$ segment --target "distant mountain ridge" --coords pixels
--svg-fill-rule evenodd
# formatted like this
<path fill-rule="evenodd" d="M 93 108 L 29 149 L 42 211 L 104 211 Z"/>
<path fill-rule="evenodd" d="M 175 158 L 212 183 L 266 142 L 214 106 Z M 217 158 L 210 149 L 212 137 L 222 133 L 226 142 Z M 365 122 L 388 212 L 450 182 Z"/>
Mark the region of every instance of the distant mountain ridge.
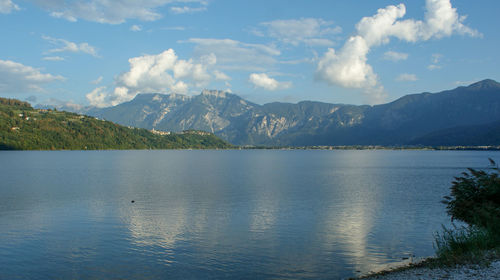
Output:
<path fill-rule="evenodd" d="M 330 104 L 321 102 L 303 101 L 296 104 L 276 102 L 260 105 L 247 101 L 236 95 L 222 91 L 204 90 L 200 95 L 192 96 L 173 94 L 139 94 L 132 100 L 113 107 L 99 109 L 93 108 L 84 113 L 128 126 L 168 131 L 179 131 L 193 129 L 211 132 L 234 144 L 241 145 L 288 145 L 292 146 L 315 145 L 415 145 L 424 144 L 418 139 L 429 139 L 429 134 L 438 135 L 440 131 L 461 127 L 483 126 L 500 120 L 500 83 L 488 79 L 467 86 L 436 93 L 425 93 L 406 95 L 390 103 L 373 106 L 363 105 Z M 475 143 L 491 143 L 491 139 L 476 139 Z M 496 129 L 489 124 L 488 129 Z"/>

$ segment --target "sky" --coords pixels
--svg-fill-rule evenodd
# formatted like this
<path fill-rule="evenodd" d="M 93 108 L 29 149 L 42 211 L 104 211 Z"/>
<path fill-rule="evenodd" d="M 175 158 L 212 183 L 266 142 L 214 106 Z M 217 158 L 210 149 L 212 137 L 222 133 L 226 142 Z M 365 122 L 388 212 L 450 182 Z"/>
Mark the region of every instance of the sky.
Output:
<path fill-rule="evenodd" d="M 273 102 L 297 102 L 305 100 L 350 104 L 378 104 L 392 101 L 406 94 L 447 90 L 488 78 L 500 81 L 500 16 L 500 1 L 496 0 L 310 0 L 235 1 L 229 0 L 0 0 L 0 96 L 28 101 L 33 104 L 106 107 L 132 100 L 138 93 L 155 93 L 197 95 L 204 89 L 215 89 L 231 92 L 258 104 Z"/>

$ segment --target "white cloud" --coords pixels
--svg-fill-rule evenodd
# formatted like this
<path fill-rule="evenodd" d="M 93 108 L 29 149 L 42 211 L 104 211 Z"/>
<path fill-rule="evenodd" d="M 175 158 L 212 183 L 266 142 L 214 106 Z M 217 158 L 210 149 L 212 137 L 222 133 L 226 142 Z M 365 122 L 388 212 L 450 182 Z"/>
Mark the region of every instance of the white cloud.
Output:
<path fill-rule="evenodd" d="M 114 0 L 116 1 L 102 0 L 39 0 L 35 2 L 50 12 L 51 16 L 68 20 L 74 22 L 80 19 L 99 23 L 118 24 L 122 23 L 129 19 L 135 19 L 145 21 L 154 21 L 159 19 L 163 16 L 157 10 L 164 6 L 179 3 L 184 3 L 189 2 L 194 3 L 198 3 L 204 6 L 208 5 L 207 0 Z"/>
<path fill-rule="evenodd" d="M 32 92 L 40 92 L 44 90 L 42 86 L 48 83 L 65 80 L 62 76 L 43 73 L 38 69 L 12 61 L 6 60 L 0 60 L 0 93 L 11 93 L 9 94 Z"/>
<path fill-rule="evenodd" d="M 301 43 L 305 43 L 312 46 L 331 46 L 334 44 L 331 40 L 322 38 L 324 35 L 334 35 L 342 32 L 342 29 L 338 26 L 332 26 L 333 22 L 324 21 L 323 19 L 309 18 L 300 18 L 302 19 L 280 20 L 275 20 L 275 21 L 260 23 L 267 28 L 267 34 L 271 37 L 275 38 L 287 44 L 291 44 L 295 46 L 299 45 Z M 258 30 L 254 30 L 254 34 L 263 37 L 264 33 Z"/>
<path fill-rule="evenodd" d="M 418 79 L 416 75 L 414 74 L 402 73 L 395 79 L 398 81 L 408 81 L 412 82 L 413 81 L 417 81 Z"/>
<path fill-rule="evenodd" d="M 43 57 L 42 60 L 49 61 L 62 61 L 66 60 L 62 57 L 58 56 L 45 56 L 47 57 Z"/>
<path fill-rule="evenodd" d="M 433 70 L 437 70 L 442 68 L 442 66 L 433 64 L 431 64 L 427 66 L 428 69 L 432 71 Z"/>
<path fill-rule="evenodd" d="M 187 6 L 179 7 L 175 6 L 177 7 L 171 7 L 170 10 L 172 13 L 177 14 L 192 13 L 205 11 L 208 9 L 205 7 L 191 7 Z"/>
<path fill-rule="evenodd" d="M 170 27 L 163 27 L 159 29 L 166 30 L 182 31 L 186 30 L 186 27 L 180 26 L 174 26 Z"/>
<path fill-rule="evenodd" d="M 389 43 L 391 37 L 410 42 L 424 41 L 433 38 L 440 38 L 454 34 L 474 36 L 482 36 L 479 32 L 468 27 L 463 24 L 465 17 L 458 15 L 455 8 L 451 5 L 450 0 L 426 0 L 426 6 L 425 21 L 419 21 L 411 19 L 405 20 L 398 20 L 406 14 L 406 8 L 403 3 L 397 6 L 391 5 L 378 10 L 376 15 L 362 18 L 356 25 L 356 34 L 352 35 L 338 52 L 330 48 L 319 61 L 317 69 L 317 77 L 331 84 L 349 88 L 356 88 L 363 89 L 367 93 L 371 103 L 382 102 L 383 95 L 383 87 L 378 84 L 378 78 L 371 67 L 367 62 L 367 55 L 373 47 Z"/>
<path fill-rule="evenodd" d="M 133 25 L 130 27 L 130 31 L 137 32 L 142 31 L 142 27 L 139 25 Z"/>
<path fill-rule="evenodd" d="M 200 57 L 209 54 L 214 54 L 217 58 L 217 63 L 221 69 L 260 71 L 265 71 L 268 67 L 277 63 L 275 57 L 281 54 L 279 50 L 274 47 L 260 44 L 249 44 L 234 40 L 228 39 L 198 38 L 192 38 L 188 40 L 179 42 L 192 43 L 196 44 L 194 51 L 195 55 Z"/>
<path fill-rule="evenodd" d="M 63 39 L 54 38 L 47 36 L 42 36 L 43 39 L 49 42 L 54 45 L 58 46 L 57 48 L 51 49 L 47 52 L 50 53 L 71 52 L 76 53 L 85 53 L 91 55 L 95 57 L 99 57 L 96 48 L 92 46 L 85 42 L 83 43 L 76 43 Z"/>
<path fill-rule="evenodd" d="M 321 46 L 325 47 L 332 46 L 335 44 L 332 40 L 321 38 L 311 38 L 309 39 L 305 39 L 303 42 L 307 45 L 312 46 L 316 46 L 321 47 Z"/>
<path fill-rule="evenodd" d="M 427 0 L 426 5 L 426 9 L 425 20 L 422 24 L 421 36 L 424 41 L 433 38 L 440 38 L 450 36 L 454 33 L 457 33 L 461 35 L 468 35 L 474 37 L 479 37 L 483 36 L 478 31 L 464 25 L 463 22 L 466 18 L 466 16 L 459 16 L 455 8 L 453 8 L 451 2 L 448 0 Z"/>
<path fill-rule="evenodd" d="M 453 84 L 456 86 L 467 86 L 472 84 L 478 81 L 479 80 L 480 80 L 478 77 L 477 79 L 466 81 L 455 81 Z"/>
<path fill-rule="evenodd" d="M 442 60 L 443 55 L 438 53 L 433 53 L 431 59 L 431 63 L 427 68 L 432 71 L 433 70 L 437 70 L 442 68 L 442 66 L 440 64 L 441 58 Z"/>
<path fill-rule="evenodd" d="M 71 99 L 70 101 L 57 99 L 55 98 L 50 98 L 43 101 L 43 104 L 48 106 L 52 106 L 59 109 L 66 110 L 70 109 L 73 111 L 78 111 L 84 108 L 84 106 L 74 103 Z M 31 101 L 33 102 L 37 101 L 35 97 L 35 101 Z M 31 96 L 30 99 L 32 98 Z"/>
<path fill-rule="evenodd" d="M 96 85 L 101 83 L 103 79 L 103 76 L 99 76 L 96 80 L 91 81 L 90 83 Z"/>
<path fill-rule="evenodd" d="M 438 53 L 434 53 L 433 55 L 432 53 L 432 57 L 431 60 L 433 64 L 435 64 L 439 63 L 441 59 L 443 56 L 443 55 Z"/>
<path fill-rule="evenodd" d="M 386 60 L 394 61 L 395 62 L 403 60 L 405 60 L 408 58 L 408 54 L 407 53 L 403 53 L 391 51 L 388 51 L 384 53 L 384 57 L 382 57 Z"/>
<path fill-rule="evenodd" d="M 105 107 L 110 105 L 107 100 L 109 95 L 105 86 L 103 86 L 95 89 L 86 95 L 87 100 L 89 101 L 91 105 L 98 107 Z"/>
<path fill-rule="evenodd" d="M 20 10 L 19 6 L 14 3 L 10 0 L 0 0 L 0 13 L 7 14 L 11 13 L 14 10 Z"/>
<path fill-rule="evenodd" d="M 217 57 L 214 53 L 210 53 L 208 54 L 202 55 L 200 58 L 201 63 L 208 65 L 213 65 L 217 63 Z"/>
<path fill-rule="evenodd" d="M 339 53 L 336 53 L 334 49 L 330 48 L 320 60 L 318 63 L 317 72 L 318 77 L 333 85 L 340 85 L 349 88 L 369 88 L 377 86 L 377 76 L 370 65 L 366 63 L 367 58 L 366 56 L 370 50 L 365 40 L 360 36 L 354 36 L 349 39 Z"/>
<path fill-rule="evenodd" d="M 169 49 L 159 54 L 153 55 L 145 55 L 129 59 L 130 69 L 115 78 L 115 87 L 112 91 L 108 91 L 106 87 L 98 87 L 88 94 L 87 97 L 91 105 L 100 107 L 114 105 L 131 100 L 139 93 L 160 92 L 188 93 L 190 87 L 202 87 L 208 84 L 212 77 L 209 73 L 208 68 L 213 64 L 196 63 L 192 59 L 186 60 L 178 59 L 173 49 Z M 212 63 L 216 63 L 216 58 L 204 59 L 204 62 Z"/>
<path fill-rule="evenodd" d="M 304 59 L 290 60 L 285 60 L 279 61 L 280 64 L 291 65 L 296 65 L 304 63 L 312 63 L 314 62 L 314 58 L 302 58 Z"/>
<path fill-rule="evenodd" d="M 263 73 L 252 73 L 249 77 L 249 81 L 256 87 L 258 87 L 271 91 L 290 88 L 292 86 L 291 82 L 279 82 L 276 80 L 268 76 L 267 74 Z"/>
<path fill-rule="evenodd" d="M 214 74 L 216 80 L 227 81 L 231 80 L 231 78 L 226 74 L 220 71 L 216 70 L 215 69 Z"/>

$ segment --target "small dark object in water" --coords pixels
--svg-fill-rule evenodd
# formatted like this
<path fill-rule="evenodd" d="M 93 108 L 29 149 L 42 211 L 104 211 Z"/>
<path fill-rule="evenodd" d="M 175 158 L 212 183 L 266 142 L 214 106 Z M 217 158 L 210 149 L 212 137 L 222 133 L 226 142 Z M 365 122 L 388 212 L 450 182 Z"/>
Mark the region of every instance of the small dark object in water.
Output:
<path fill-rule="evenodd" d="M 136 200 L 132 200 L 131 203 L 134 203 L 135 201 Z"/>

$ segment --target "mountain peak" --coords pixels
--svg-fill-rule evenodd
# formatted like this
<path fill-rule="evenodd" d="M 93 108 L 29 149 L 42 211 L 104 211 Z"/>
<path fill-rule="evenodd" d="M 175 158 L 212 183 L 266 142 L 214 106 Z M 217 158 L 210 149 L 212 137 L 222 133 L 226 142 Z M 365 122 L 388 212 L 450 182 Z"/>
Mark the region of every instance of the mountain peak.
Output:
<path fill-rule="evenodd" d="M 226 92 L 217 90 L 210 90 L 204 89 L 201 93 L 201 95 L 216 96 L 214 97 L 226 98 L 227 96 Z"/>
<path fill-rule="evenodd" d="M 500 83 L 497 82 L 491 79 L 486 79 L 472 84 L 467 87 L 467 88 L 475 90 L 485 90 L 496 89 L 500 89 Z"/>

